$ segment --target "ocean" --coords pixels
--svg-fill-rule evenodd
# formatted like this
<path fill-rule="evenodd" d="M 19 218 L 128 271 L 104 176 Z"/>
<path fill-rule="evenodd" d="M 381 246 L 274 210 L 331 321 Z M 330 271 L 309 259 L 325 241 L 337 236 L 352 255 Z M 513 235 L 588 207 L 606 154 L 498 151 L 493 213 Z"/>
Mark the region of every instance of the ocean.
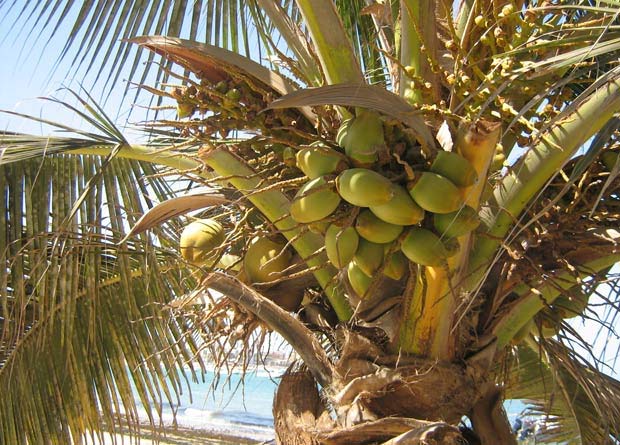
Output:
<path fill-rule="evenodd" d="M 202 382 L 190 382 L 189 390 L 180 395 L 179 404 L 165 404 L 161 407 L 162 419 L 165 425 L 177 425 L 181 428 L 204 431 L 210 436 L 234 436 L 258 443 L 269 441 L 274 438 L 272 404 L 279 377 L 284 372 L 283 368 L 270 370 L 262 369 L 246 373 L 243 383 L 239 372 L 228 375 L 221 374 L 216 390 L 212 388 L 216 375 L 212 372 L 207 372 Z M 511 424 L 525 408 L 525 404 L 518 400 L 506 401 L 505 405 Z M 140 413 L 144 420 L 148 419 L 145 407 L 139 406 Z"/>
<path fill-rule="evenodd" d="M 165 403 L 160 408 L 164 425 L 176 425 L 182 428 L 206 431 L 209 436 L 231 436 L 259 442 L 268 441 L 274 439 L 272 404 L 279 376 L 284 372 L 284 368 L 269 370 L 263 369 L 247 372 L 242 382 L 241 373 L 221 374 L 216 388 L 213 387 L 217 375 L 211 371 L 206 372 L 203 381 L 189 383 L 189 391 L 185 390 L 180 396 L 178 404 Z M 139 404 L 138 408 L 141 419 L 146 421 L 148 418 L 146 408 Z"/>

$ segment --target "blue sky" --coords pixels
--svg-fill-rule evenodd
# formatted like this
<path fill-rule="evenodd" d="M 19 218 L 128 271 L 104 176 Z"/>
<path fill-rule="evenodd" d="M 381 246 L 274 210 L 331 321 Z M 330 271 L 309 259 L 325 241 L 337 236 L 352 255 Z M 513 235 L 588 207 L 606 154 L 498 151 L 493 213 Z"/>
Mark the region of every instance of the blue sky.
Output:
<path fill-rule="evenodd" d="M 78 10 L 74 8 L 67 20 L 58 30 L 55 38 L 49 39 L 49 32 L 29 35 L 29 28 L 13 28 L 9 36 L 0 41 L 0 59 L 2 63 L 0 70 L 0 109 L 38 116 L 48 119 L 62 122 L 79 128 L 82 123 L 76 116 L 63 108 L 35 98 L 42 96 L 53 96 L 61 100 L 70 100 L 70 95 L 61 88 L 68 87 L 78 91 L 81 84 L 103 106 L 107 114 L 122 128 L 126 122 L 132 109 L 133 90 L 124 101 L 122 95 L 127 81 L 122 77 L 105 101 L 102 87 L 104 82 L 100 80 L 93 83 L 98 70 L 94 70 L 85 77 L 83 68 L 77 71 L 70 66 L 74 54 L 71 52 L 57 65 L 58 57 L 65 43 L 65 36 L 69 34 L 72 24 L 71 14 L 75 17 Z M 39 124 L 0 113 L 0 129 L 34 133 L 48 132 Z M 0 37 L 7 34 L 18 15 L 19 8 L 12 8 L 6 16 L 0 18 Z M 131 121 L 136 122 L 144 118 L 146 114 L 143 110 L 136 109 L 131 115 Z M 147 99 L 144 95 L 140 100 L 145 104 Z"/>

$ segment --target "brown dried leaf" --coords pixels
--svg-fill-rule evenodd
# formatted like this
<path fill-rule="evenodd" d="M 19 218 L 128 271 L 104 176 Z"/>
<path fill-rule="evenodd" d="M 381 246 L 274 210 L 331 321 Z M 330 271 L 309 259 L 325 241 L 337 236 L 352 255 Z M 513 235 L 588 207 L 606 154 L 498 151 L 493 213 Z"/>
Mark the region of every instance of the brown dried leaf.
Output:
<path fill-rule="evenodd" d="M 435 141 L 431 132 L 418 111 L 401 98 L 380 86 L 348 83 L 306 89 L 293 92 L 274 101 L 269 105 L 269 109 L 325 105 L 337 105 L 361 107 L 377 111 L 397 119 L 416 131 L 420 143 L 431 149 L 435 148 Z"/>
<path fill-rule="evenodd" d="M 294 92 L 296 89 L 285 78 L 250 59 L 228 50 L 203 43 L 176 38 L 161 36 L 141 36 L 129 40 L 129 42 L 135 43 L 167 58 L 189 70 L 213 82 L 230 79 L 230 73 L 235 72 L 261 82 L 279 95 L 283 95 Z M 316 122 L 316 117 L 308 107 L 299 107 L 301 112 L 312 122 Z"/>

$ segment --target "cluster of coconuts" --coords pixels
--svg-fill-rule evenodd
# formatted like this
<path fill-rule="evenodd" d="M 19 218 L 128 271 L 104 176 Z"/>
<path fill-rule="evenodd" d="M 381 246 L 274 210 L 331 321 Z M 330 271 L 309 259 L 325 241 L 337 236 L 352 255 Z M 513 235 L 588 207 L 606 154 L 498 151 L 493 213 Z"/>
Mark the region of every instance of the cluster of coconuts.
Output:
<path fill-rule="evenodd" d="M 209 218 L 195 220 L 187 225 L 182 232 L 179 244 L 181 256 L 189 263 L 199 267 L 228 269 L 236 272 L 239 279 L 248 284 L 267 284 L 281 278 L 285 270 L 290 267 L 294 259 L 291 252 L 284 243 L 266 236 L 258 236 L 252 239 L 242 258 L 233 254 L 222 254 L 222 247 L 226 238 L 225 228 L 217 221 Z M 298 308 L 303 298 L 303 287 L 288 286 L 287 293 L 279 293 L 276 288 L 273 292 L 269 290 L 264 294 L 286 310 L 293 311 Z"/>
<path fill-rule="evenodd" d="M 454 152 L 440 151 L 424 170 L 414 171 L 402 179 L 403 175 L 382 169 L 381 158 L 385 151 L 383 123 L 377 114 L 362 111 L 357 116 L 342 123 L 337 135 L 338 149 L 317 143 L 302 147 L 295 153 L 295 165 L 310 179 L 297 191 L 290 208 L 291 217 L 297 222 L 324 233 L 326 250 L 329 261 L 337 268 L 346 270 L 351 287 L 362 298 L 379 270 L 391 279 L 399 280 L 408 268 L 407 260 L 423 266 L 440 266 L 459 249 L 457 238 L 475 229 L 480 222 L 476 210 L 465 205 L 464 190 L 476 183 L 477 173 L 468 160 Z M 335 213 L 343 201 L 359 209 L 340 217 Z M 353 221 L 349 215 L 356 215 Z"/>

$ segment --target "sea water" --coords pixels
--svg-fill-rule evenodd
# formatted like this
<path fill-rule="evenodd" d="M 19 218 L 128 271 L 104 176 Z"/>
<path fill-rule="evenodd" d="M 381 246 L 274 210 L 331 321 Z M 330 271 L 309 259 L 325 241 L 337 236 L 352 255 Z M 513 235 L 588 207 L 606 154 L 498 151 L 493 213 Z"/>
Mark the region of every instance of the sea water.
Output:
<path fill-rule="evenodd" d="M 205 431 L 212 435 L 219 435 L 239 437 L 260 442 L 271 441 L 274 437 L 272 405 L 279 378 L 285 369 L 261 369 L 245 373 L 244 379 L 239 372 L 217 375 L 209 370 L 197 381 L 189 381 L 189 386 L 185 388 L 177 403 L 165 403 L 160 406 L 162 419 L 165 425 L 175 425 L 179 427 Z M 511 425 L 526 407 L 520 400 L 506 401 L 505 406 Z M 147 419 L 145 407 L 139 406 L 142 416 Z"/>
<path fill-rule="evenodd" d="M 261 369 L 247 372 L 244 377 L 238 372 L 218 375 L 209 370 L 199 377 L 199 381 L 189 381 L 176 403 L 164 403 L 157 407 L 161 412 L 161 420 L 164 424 L 208 432 L 208 435 L 219 435 L 245 438 L 259 442 L 268 441 L 274 438 L 272 403 L 279 379 L 285 369 L 268 370 Z M 148 419 L 146 408 L 140 405 L 139 409 L 141 416 L 144 420 Z"/>

